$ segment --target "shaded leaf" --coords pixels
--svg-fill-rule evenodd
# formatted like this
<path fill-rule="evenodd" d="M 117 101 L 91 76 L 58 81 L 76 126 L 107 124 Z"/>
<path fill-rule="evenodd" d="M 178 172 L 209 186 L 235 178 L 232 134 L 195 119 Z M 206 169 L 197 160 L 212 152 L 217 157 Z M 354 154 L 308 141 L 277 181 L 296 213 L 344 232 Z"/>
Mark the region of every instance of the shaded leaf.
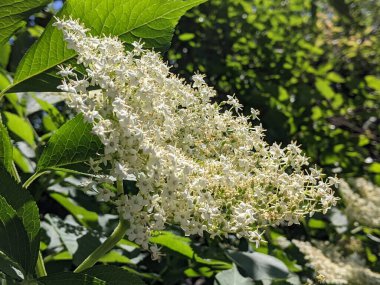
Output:
<path fill-rule="evenodd" d="M 106 285 L 144 285 L 145 283 L 135 274 L 129 272 L 121 268 L 114 266 L 106 265 L 108 266 L 102 265 L 98 266 L 95 266 L 82 272 L 94 277 L 98 278 L 107 282 Z"/>
<path fill-rule="evenodd" d="M 21 220 L 24 228 L 28 237 L 29 243 L 29 248 L 28 253 L 24 253 L 30 256 L 30 268 L 24 268 L 29 272 L 33 272 L 35 263 L 36 263 L 39 246 L 39 235 L 40 227 L 39 210 L 37 205 L 32 196 L 26 190 L 21 188 L 21 185 L 16 183 L 7 173 L 0 171 L 0 195 L 6 199 L 7 203 L 15 210 L 17 215 Z"/>
<path fill-rule="evenodd" d="M 0 272 L 3 272 L 10 277 L 17 280 L 23 280 L 25 277 L 23 272 L 24 272 L 23 268 L 17 263 L 8 257 L 0 251 Z"/>
<path fill-rule="evenodd" d="M 16 212 L 6 200 L 3 196 L 0 196 L 0 251 L 9 259 L 11 259 L 13 263 L 18 264 L 23 268 L 24 272 L 21 273 L 26 276 L 25 272 L 27 272 L 31 264 L 29 246 L 29 242 L 28 237 L 23 225 Z M 4 268 L 4 270 L 8 271 L 8 268 Z M 4 265 L 3 262 L 0 265 Z"/>
<path fill-rule="evenodd" d="M 69 272 L 62 272 L 60 273 L 50 274 L 47 276 L 40 278 L 37 280 L 39 285 L 68 285 L 66 284 L 75 285 L 105 285 L 108 283 L 104 281 L 86 274 Z"/>
<path fill-rule="evenodd" d="M 288 269 L 284 263 L 275 257 L 257 252 L 229 252 L 228 254 L 231 258 L 242 271 L 248 276 L 255 280 L 260 280 L 280 278 L 287 278 L 289 273 Z"/>
<path fill-rule="evenodd" d="M 234 264 L 232 269 L 231 269 L 219 272 L 215 277 L 215 280 L 214 285 L 255 285 L 254 281 L 250 278 L 243 277 L 239 272 L 236 266 Z"/>

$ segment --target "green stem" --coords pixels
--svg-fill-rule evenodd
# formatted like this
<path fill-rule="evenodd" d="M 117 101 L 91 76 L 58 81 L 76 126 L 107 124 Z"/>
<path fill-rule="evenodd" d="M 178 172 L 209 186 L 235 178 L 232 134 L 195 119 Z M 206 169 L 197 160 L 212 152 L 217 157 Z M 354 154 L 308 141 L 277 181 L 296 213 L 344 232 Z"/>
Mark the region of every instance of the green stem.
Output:
<path fill-rule="evenodd" d="M 23 188 L 27 189 L 34 180 L 35 180 L 42 175 L 47 173 L 51 171 L 43 171 L 41 172 L 37 172 L 35 173 L 30 177 L 29 178 L 22 186 Z"/>
<path fill-rule="evenodd" d="M 84 260 L 84 261 L 73 271 L 77 273 L 89 268 L 90 268 L 101 258 L 107 253 L 114 248 L 117 243 L 124 237 L 125 233 L 128 228 L 128 224 L 125 220 L 120 220 L 118 225 L 113 232 L 106 240 L 104 243 L 103 243 Z"/>
<path fill-rule="evenodd" d="M 47 274 L 44 263 L 42 256 L 41 251 L 39 251 L 36 265 L 36 269 L 35 267 L 37 277 L 42 277 L 47 276 Z"/>
<path fill-rule="evenodd" d="M 128 228 L 128 223 L 120 216 L 119 222 L 117 226 L 111 235 L 81 263 L 81 264 L 73 271 L 77 273 L 92 267 L 95 263 L 107 253 L 114 248 L 117 243 L 123 238 Z M 117 181 L 117 191 L 119 195 L 124 193 L 123 189 L 123 185 L 122 181 Z"/>

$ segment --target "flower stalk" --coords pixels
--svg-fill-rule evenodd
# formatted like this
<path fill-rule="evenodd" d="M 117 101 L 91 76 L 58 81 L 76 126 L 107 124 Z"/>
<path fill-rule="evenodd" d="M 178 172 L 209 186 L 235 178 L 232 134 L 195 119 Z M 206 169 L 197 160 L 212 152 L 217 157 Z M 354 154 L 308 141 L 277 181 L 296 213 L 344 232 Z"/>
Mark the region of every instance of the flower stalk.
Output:
<path fill-rule="evenodd" d="M 128 228 L 128 222 L 120 216 L 119 222 L 117 226 L 111 235 L 80 264 L 74 271 L 75 273 L 81 272 L 91 267 L 96 264 L 96 262 L 116 246 L 116 245 L 124 236 Z M 120 179 L 117 182 L 117 190 L 119 196 L 124 193 L 123 187 L 123 183 Z"/>

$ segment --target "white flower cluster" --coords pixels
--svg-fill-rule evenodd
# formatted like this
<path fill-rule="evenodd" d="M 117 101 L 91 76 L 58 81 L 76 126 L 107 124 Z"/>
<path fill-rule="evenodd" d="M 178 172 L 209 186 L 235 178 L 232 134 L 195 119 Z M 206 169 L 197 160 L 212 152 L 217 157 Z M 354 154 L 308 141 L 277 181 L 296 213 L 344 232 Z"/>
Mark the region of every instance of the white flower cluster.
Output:
<path fill-rule="evenodd" d="M 314 247 L 308 242 L 294 240 L 292 241 L 305 256 L 305 258 L 309 263 L 309 264 L 315 271 L 317 280 L 319 284 L 357 284 L 376 285 L 380 285 L 380 274 L 372 271 L 363 266 L 364 261 L 356 256 L 348 257 L 344 258 L 340 253 L 338 248 L 331 244 L 325 244 L 319 243 L 318 248 Z"/>
<path fill-rule="evenodd" d="M 68 47 L 75 50 L 78 55 L 77 62 L 85 67 L 86 76 L 79 78 L 70 66 L 62 67 L 60 73 L 64 79 L 60 89 L 71 92 L 68 96 L 68 104 L 93 124 L 93 133 L 98 135 L 105 147 L 104 153 L 91 162 L 92 169 L 99 172 L 101 163 L 112 167 L 110 175 L 118 180 L 135 179 L 139 192 L 135 195 L 128 193 L 122 196 L 116 196 L 103 189 L 99 193 L 104 200 L 111 200 L 130 225 L 127 236 L 145 248 L 149 248 L 148 239 L 153 230 L 163 230 L 168 223 L 180 226 L 187 235 L 202 235 L 205 230 L 213 237 L 233 233 L 257 242 L 261 239 L 260 228 L 285 222 L 289 224 L 297 223 L 302 216 L 319 211 L 326 212 L 336 201 L 331 186 L 337 182 L 335 177 L 323 182 L 321 171 L 314 168 L 307 169 L 308 161 L 297 145 L 293 143 L 283 148 L 276 144 L 269 145 L 265 142 L 262 126 L 251 126 L 249 117 L 242 116 L 239 111 L 242 107 L 235 97 L 229 96 L 228 101 L 218 104 L 210 101 L 217 93 L 205 83 L 202 75 L 195 74 L 191 86 L 171 73 L 168 66 L 156 52 L 142 49 L 142 44 L 135 42 L 131 51 L 126 52 L 122 42 L 113 37 L 96 37 L 86 34 L 87 30 L 76 20 L 69 19 L 57 20 L 55 26 L 62 30 Z M 222 107 L 229 103 L 230 109 L 222 113 Z M 99 90 L 89 92 L 88 86 Z M 259 113 L 254 110 L 253 118 Z"/>
<path fill-rule="evenodd" d="M 346 206 L 345 213 L 348 219 L 352 222 L 356 221 L 363 225 L 371 227 L 380 227 L 380 188 L 363 178 L 357 178 L 352 182 L 354 191 L 347 182 L 343 181 L 342 182 L 339 188 L 341 194 L 344 202 Z"/>

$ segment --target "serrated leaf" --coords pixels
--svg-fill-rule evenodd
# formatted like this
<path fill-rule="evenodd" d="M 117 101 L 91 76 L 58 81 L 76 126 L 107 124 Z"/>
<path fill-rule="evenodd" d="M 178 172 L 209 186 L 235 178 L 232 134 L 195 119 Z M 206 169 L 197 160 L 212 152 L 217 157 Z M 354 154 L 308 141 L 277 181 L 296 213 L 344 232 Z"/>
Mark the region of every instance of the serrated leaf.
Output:
<path fill-rule="evenodd" d="M 129 272 L 121 268 L 115 266 L 107 265 L 108 266 L 103 265 L 99 265 L 83 271 L 83 273 L 95 277 L 99 279 L 107 282 L 106 285 L 144 285 L 145 283 L 135 274 Z"/>
<path fill-rule="evenodd" d="M 30 0 L 26 1 L 12 0 L 2 0 L 0 4 L 0 46 L 6 43 L 15 31 L 24 25 L 24 21 L 31 15 L 36 12 L 51 1 L 49 0 Z"/>
<path fill-rule="evenodd" d="M 206 0 L 102 0 L 96 1 L 90 0 L 67 0 L 58 17 L 69 16 L 79 19 L 86 27 L 91 28 L 91 33 L 95 35 L 115 35 L 128 44 L 134 41 L 141 39 L 145 42 L 145 47 L 159 49 L 167 48 L 170 44 L 174 28 L 181 16 L 189 9 L 206 1 Z M 14 85 L 5 92 L 10 92 L 16 88 L 20 84 L 29 79 L 42 74 L 47 71 L 51 72 L 55 66 L 64 62 L 75 56 L 75 52 L 67 49 L 63 39 L 62 32 L 52 26 L 54 18 L 46 28 L 44 32 L 35 44 L 30 48 L 21 61 L 17 69 L 14 79 Z M 39 86 L 36 84 L 23 84 L 26 88 Z M 44 90 L 49 86 L 43 85 Z M 18 88 L 17 91 L 23 91 Z"/>
<path fill-rule="evenodd" d="M 24 254 L 30 257 L 30 267 L 24 269 L 28 272 L 33 272 L 35 263 L 36 263 L 39 246 L 39 232 L 40 228 L 39 211 L 38 207 L 32 196 L 24 189 L 22 189 L 21 185 L 16 183 L 7 173 L 0 171 L 0 195 L 5 198 L 8 204 L 15 210 L 18 217 L 21 221 L 26 232 L 28 239 L 28 243 L 29 251 Z"/>
<path fill-rule="evenodd" d="M 96 157 L 98 153 L 102 153 L 102 144 L 97 136 L 96 136 L 91 133 L 92 125 L 83 121 L 83 115 L 80 114 L 66 123 L 52 135 L 37 164 L 37 172 L 41 172 L 53 168 L 67 168 L 72 169 L 79 168 L 86 168 L 85 162 L 88 162 L 91 157 Z"/>
<path fill-rule="evenodd" d="M 17 215 L 16 211 L 6 200 L 3 196 L 0 196 L 0 250 L 6 257 L 10 259 L 15 263 L 20 265 L 23 269 L 22 275 L 26 276 L 25 272 L 27 272 L 31 265 L 30 260 L 29 242 L 27 234 L 21 221 Z M 0 270 L 4 270 L 1 267 Z"/>
<path fill-rule="evenodd" d="M 284 263 L 275 257 L 257 252 L 229 252 L 228 254 L 238 267 L 248 276 L 255 280 L 268 280 L 279 278 L 287 278 L 289 274 L 289 270 Z"/>

